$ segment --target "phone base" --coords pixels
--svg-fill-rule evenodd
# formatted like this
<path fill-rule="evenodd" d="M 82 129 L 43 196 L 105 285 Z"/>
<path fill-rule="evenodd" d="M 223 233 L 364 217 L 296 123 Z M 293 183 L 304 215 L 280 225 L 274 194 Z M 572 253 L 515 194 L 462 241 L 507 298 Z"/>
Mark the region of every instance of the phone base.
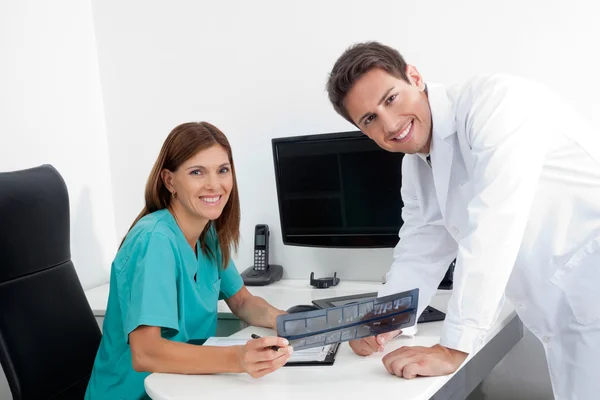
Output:
<path fill-rule="evenodd" d="M 283 269 L 281 265 L 277 265 L 271 264 L 267 269 L 263 270 L 256 270 L 252 267 L 247 268 L 241 275 L 245 285 L 248 286 L 263 286 L 279 281 L 282 277 L 283 273 Z"/>

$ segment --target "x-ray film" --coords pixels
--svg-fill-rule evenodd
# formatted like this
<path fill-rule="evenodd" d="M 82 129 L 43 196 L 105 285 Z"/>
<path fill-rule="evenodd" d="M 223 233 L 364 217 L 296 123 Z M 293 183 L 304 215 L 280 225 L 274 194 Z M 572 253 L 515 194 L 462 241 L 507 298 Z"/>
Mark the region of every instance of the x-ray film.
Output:
<path fill-rule="evenodd" d="M 418 295 L 418 288 L 413 290 L 374 299 L 360 300 L 355 303 L 318 310 L 281 315 L 277 316 L 277 335 L 286 338 L 296 350 L 300 350 L 379 334 L 408 327 L 414 325 L 417 319 Z"/>

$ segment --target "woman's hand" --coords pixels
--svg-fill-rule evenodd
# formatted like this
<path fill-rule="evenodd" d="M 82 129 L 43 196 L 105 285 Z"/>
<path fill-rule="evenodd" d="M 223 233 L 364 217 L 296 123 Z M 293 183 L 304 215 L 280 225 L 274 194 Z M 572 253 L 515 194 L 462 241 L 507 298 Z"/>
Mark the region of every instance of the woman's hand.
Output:
<path fill-rule="evenodd" d="M 242 370 L 254 378 L 258 378 L 273 372 L 284 365 L 289 359 L 293 351 L 286 339 L 278 337 L 260 337 L 262 338 L 249 340 L 244 346 L 240 346 L 237 350 L 237 356 L 239 364 Z M 278 346 L 279 350 L 273 350 L 270 346 Z"/>

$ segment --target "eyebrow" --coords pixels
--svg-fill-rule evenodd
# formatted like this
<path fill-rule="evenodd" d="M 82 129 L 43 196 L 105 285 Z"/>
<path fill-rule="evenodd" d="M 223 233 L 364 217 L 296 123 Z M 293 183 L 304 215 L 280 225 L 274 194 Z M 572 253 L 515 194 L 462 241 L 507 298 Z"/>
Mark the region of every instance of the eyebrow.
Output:
<path fill-rule="evenodd" d="M 194 165 L 189 167 L 188 166 L 187 170 L 196 169 L 206 169 L 206 167 L 201 165 Z M 230 166 L 230 164 L 231 163 L 227 162 L 222 164 L 217 168 L 221 168 L 226 166 Z"/>
<path fill-rule="evenodd" d="M 388 95 L 395 87 L 393 86 L 386 91 L 379 101 L 377 105 L 381 105 Z M 360 125 L 365 118 L 372 114 L 371 112 L 367 112 L 359 119 L 358 124 Z"/>

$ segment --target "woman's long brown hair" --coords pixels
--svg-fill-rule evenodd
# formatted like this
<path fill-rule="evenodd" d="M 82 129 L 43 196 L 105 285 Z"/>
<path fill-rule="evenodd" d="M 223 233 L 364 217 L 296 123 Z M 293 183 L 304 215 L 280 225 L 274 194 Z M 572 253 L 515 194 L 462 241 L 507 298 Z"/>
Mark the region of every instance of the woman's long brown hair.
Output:
<path fill-rule="evenodd" d="M 215 145 L 220 145 L 227 153 L 231 166 L 233 185 L 229 198 L 219 218 L 207 224 L 200 236 L 202 252 L 213 256 L 211 249 L 207 248 L 205 237 L 210 228 L 213 224 L 217 234 L 222 257 L 222 267 L 226 267 L 230 261 L 232 248 L 237 252 L 239 241 L 240 206 L 237 182 L 231 147 L 226 137 L 218 128 L 207 122 L 191 122 L 179 125 L 172 130 L 164 142 L 157 160 L 154 165 L 146 184 L 145 193 L 145 206 L 131 225 L 129 232 L 141 218 L 158 210 L 169 208 L 172 198 L 161 177 L 161 170 L 166 169 L 175 172 L 186 161 L 200 151 L 205 150 Z"/>

